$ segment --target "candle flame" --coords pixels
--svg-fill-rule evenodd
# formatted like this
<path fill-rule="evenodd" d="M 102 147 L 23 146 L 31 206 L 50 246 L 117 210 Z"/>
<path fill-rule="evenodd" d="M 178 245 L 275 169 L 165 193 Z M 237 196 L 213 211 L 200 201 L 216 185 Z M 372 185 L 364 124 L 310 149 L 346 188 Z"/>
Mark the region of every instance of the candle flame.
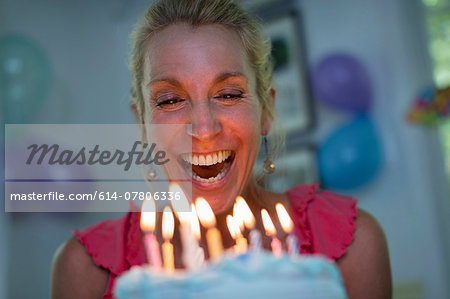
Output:
<path fill-rule="evenodd" d="M 230 215 L 229 214 L 226 218 L 227 225 L 231 235 L 234 240 L 239 239 L 237 238 L 241 237 L 241 232 L 238 226 L 234 217 Z"/>
<path fill-rule="evenodd" d="M 272 221 L 266 209 L 262 209 L 261 212 L 261 213 L 263 224 L 264 227 L 267 235 L 272 236 L 276 234 L 276 230 Z"/>
<path fill-rule="evenodd" d="M 276 209 L 279 220 L 284 231 L 289 234 L 292 231 L 293 227 L 293 223 L 285 207 L 281 203 L 277 203 L 276 205 Z"/>
<path fill-rule="evenodd" d="M 192 210 L 191 219 L 191 230 L 195 237 L 197 241 L 201 239 L 200 225 L 199 222 L 196 210 L 195 211 L 195 207 L 192 203 L 191 205 L 191 212 Z"/>
<path fill-rule="evenodd" d="M 173 237 L 174 229 L 174 217 L 172 211 L 170 207 L 166 206 L 163 211 L 162 222 L 162 234 L 165 241 L 169 240 Z"/>
<path fill-rule="evenodd" d="M 251 229 L 254 227 L 255 223 L 255 219 L 252 212 L 251 211 L 245 200 L 242 196 L 238 196 L 236 199 L 236 205 L 237 203 L 239 209 L 242 210 L 242 215 L 244 223 L 247 228 L 247 229 Z"/>
<path fill-rule="evenodd" d="M 169 188 L 169 192 L 173 192 L 173 194 L 180 194 L 180 199 L 178 200 L 172 200 L 171 203 L 173 210 L 182 224 L 189 224 L 191 216 L 190 209 L 190 204 L 183 191 L 179 184 L 175 183 L 170 183 Z"/>
<path fill-rule="evenodd" d="M 216 223 L 215 216 L 211 208 L 205 199 L 201 197 L 198 197 L 195 204 L 198 216 L 200 222 L 205 228 L 209 228 L 214 227 Z"/>
<path fill-rule="evenodd" d="M 149 233 L 153 232 L 155 230 L 156 220 L 156 214 L 155 203 L 152 199 L 148 199 L 143 202 L 141 212 L 140 226 L 142 231 Z"/>
<path fill-rule="evenodd" d="M 242 215 L 243 211 L 240 207 L 236 201 L 233 206 L 233 218 L 234 218 L 236 223 L 239 227 L 240 230 L 243 231 L 245 226 L 244 220 L 244 216 Z"/>

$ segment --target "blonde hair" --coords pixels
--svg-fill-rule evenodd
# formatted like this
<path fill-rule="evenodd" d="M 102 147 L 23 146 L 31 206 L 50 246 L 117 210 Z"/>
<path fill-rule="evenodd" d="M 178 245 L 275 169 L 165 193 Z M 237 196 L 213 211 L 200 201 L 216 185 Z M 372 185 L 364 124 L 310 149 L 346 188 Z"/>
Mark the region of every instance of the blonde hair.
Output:
<path fill-rule="evenodd" d="M 142 86 L 144 79 L 147 46 L 152 36 L 159 31 L 175 23 L 187 23 L 194 27 L 210 24 L 217 24 L 233 30 L 239 35 L 251 66 L 255 72 L 256 80 L 256 93 L 263 110 L 270 119 L 274 119 L 274 113 L 269 101 L 272 71 L 272 65 L 270 59 L 271 46 L 269 41 L 262 36 L 259 23 L 247 12 L 232 0 L 160 0 L 149 7 L 139 23 L 137 23 L 132 34 L 132 50 L 130 66 L 132 81 L 131 98 L 136 110 L 139 123 L 144 123 L 145 104 L 146 100 L 142 91 Z"/>
<path fill-rule="evenodd" d="M 152 4 L 135 27 L 131 35 L 132 41 L 132 49 L 130 67 L 132 78 L 131 99 L 136 111 L 137 123 L 145 124 L 145 108 L 146 100 L 144 96 L 142 87 L 148 60 L 147 52 L 151 37 L 161 30 L 176 23 L 185 23 L 195 27 L 211 24 L 221 25 L 236 32 L 239 36 L 251 67 L 255 73 L 256 81 L 256 95 L 266 116 L 272 122 L 270 150 L 270 155 L 273 160 L 284 148 L 284 134 L 275 116 L 274 107 L 270 103 L 272 80 L 271 44 L 269 40 L 262 35 L 260 23 L 246 11 L 232 0 L 160 0 Z M 259 180 L 263 175 L 261 171 L 257 176 Z"/>

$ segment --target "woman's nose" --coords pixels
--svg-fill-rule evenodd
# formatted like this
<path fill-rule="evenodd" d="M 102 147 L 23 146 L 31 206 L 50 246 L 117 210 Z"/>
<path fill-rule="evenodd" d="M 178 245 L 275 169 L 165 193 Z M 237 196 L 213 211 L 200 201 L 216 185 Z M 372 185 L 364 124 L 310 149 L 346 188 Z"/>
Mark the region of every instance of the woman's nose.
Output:
<path fill-rule="evenodd" d="M 190 135 L 200 141 L 209 141 L 215 137 L 221 129 L 221 126 L 216 113 L 213 108 L 211 103 L 208 101 L 203 101 L 202 103 L 198 103 L 192 107 L 191 114 L 191 122 L 192 126 L 191 130 Z"/>

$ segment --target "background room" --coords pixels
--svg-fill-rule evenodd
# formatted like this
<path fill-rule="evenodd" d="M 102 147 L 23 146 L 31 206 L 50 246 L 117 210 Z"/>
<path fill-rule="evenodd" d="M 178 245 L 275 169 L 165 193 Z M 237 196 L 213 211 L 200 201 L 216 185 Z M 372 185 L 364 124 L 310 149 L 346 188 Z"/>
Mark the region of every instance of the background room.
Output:
<path fill-rule="evenodd" d="M 276 66 L 274 81 L 278 89 L 277 109 L 281 125 L 287 133 L 286 148 L 276 161 L 277 172 L 267 184 L 278 191 L 300 182 L 320 182 L 324 188 L 356 197 L 360 206 L 375 216 L 384 228 L 388 241 L 394 287 L 394 298 L 450 298 L 450 155 L 450 94 L 443 91 L 450 83 L 450 0 L 339 0 L 305 0 L 279 1 L 246 0 L 241 2 L 267 21 L 265 31 L 273 40 Z M 127 124 L 135 122 L 129 106 L 130 75 L 128 69 L 129 35 L 135 22 L 150 3 L 142 0 L 56 1 L 0 0 L 0 94 L 2 123 L 55 124 Z M 2 213 L 0 217 L 0 298 L 48 298 L 51 261 L 56 248 L 71 235 L 71 229 L 85 227 L 102 219 L 118 216 L 106 213 Z M 15 49 L 16 57 L 7 51 L 8 47 Z M 33 96 L 25 96 L 29 89 L 33 91 Z M 29 62 L 33 68 L 21 68 Z"/>

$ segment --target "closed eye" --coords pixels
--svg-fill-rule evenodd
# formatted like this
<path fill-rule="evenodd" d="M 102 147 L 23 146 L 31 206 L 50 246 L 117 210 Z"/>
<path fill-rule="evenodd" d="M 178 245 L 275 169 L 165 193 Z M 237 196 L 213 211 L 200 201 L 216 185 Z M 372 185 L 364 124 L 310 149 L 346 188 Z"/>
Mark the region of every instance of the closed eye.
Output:
<path fill-rule="evenodd" d="M 155 106 L 160 109 L 166 109 L 170 110 L 171 109 L 175 109 L 179 107 L 185 100 L 185 99 L 177 97 L 173 97 L 175 98 L 159 99 L 156 100 L 156 104 Z"/>
<path fill-rule="evenodd" d="M 218 100 L 226 104 L 231 104 L 240 101 L 243 97 L 244 99 L 244 94 L 241 92 L 232 92 L 228 93 L 223 93 L 215 96 L 214 99 Z"/>

